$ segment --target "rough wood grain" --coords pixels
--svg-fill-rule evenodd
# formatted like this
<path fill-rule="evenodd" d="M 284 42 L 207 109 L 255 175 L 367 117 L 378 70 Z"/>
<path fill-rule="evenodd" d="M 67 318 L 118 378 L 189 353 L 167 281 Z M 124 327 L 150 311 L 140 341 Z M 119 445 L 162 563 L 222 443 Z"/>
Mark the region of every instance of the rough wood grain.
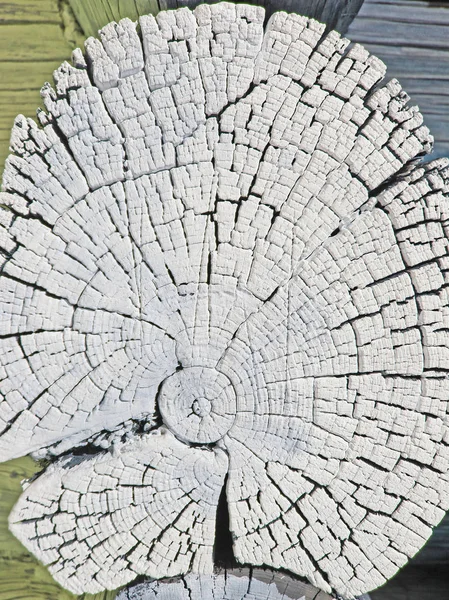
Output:
<path fill-rule="evenodd" d="M 202 3 L 201 0 L 98 0 L 94 2 L 85 0 L 68 0 L 85 34 L 96 36 L 99 29 L 111 21 L 117 21 L 124 18 L 135 20 L 140 16 L 148 14 L 156 14 L 161 10 L 174 9 L 186 6 L 193 8 Z M 267 17 L 276 11 L 283 10 L 311 17 L 327 24 L 328 29 L 335 29 L 342 33 L 346 32 L 349 25 L 358 12 L 364 0 L 260 0 L 248 3 L 262 5 L 266 10 Z"/>
<path fill-rule="evenodd" d="M 419 105 L 426 123 L 435 137 L 435 149 L 431 157 L 445 156 L 449 155 L 449 9 L 448 3 L 424 2 L 413 0 L 366 0 L 357 18 L 350 27 L 348 35 L 353 40 L 361 43 L 387 63 L 389 76 L 398 78 L 411 97 L 412 101 Z"/>
<path fill-rule="evenodd" d="M 182 578 L 163 580 L 159 582 L 145 581 L 138 584 L 129 586 L 117 595 L 117 600 L 154 600 L 158 599 L 175 600 L 317 600 L 333 600 L 330 596 L 305 583 L 297 581 L 286 575 L 266 570 L 265 569 L 242 569 L 222 570 L 210 576 L 200 576 L 192 574 Z M 369 596 L 365 596 L 359 600 L 369 600 Z"/>
<path fill-rule="evenodd" d="M 158 577 L 214 570 L 215 518 L 227 508 L 233 549 L 238 562 L 287 569 L 327 592 L 352 598 L 385 582 L 421 548 L 449 506 L 448 407 L 448 161 L 415 165 L 431 147 L 431 137 L 397 81 L 382 85 L 384 63 L 333 32 L 323 38 L 324 26 L 301 16 L 277 13 L 264 30 L 264 12 L 261 8 L 223 3 L 140 18 L 140 36 L 129 19 L 109 26 L 86 44 L 87 62 L 79 51 L 55 73 L 56 91 L 47 86 L 41 91 L 48 114 L 40 113 L 41 128 L 21 116 L 16 120 L 2 186 L 2 263 L 0 356 L 3 430 L 0 440 L 1 459 L 32 453 L 52 459 L 52 466 L 27 486 L 11 515 L 11 529 L 68 590 L 95 592 L 125 584 L 140 574 Z"/>
<path fill-rule="evenodd" d="M 21 481 L 32 477 L 43 468 L 29 458 L 23 458 L 0 464 L 0 600 L 75 600 L 75 596 L 55 582 L 48 571 L 35 557 L 28 553 L 8 529 L 8 514 L 15 503 L 22 489 Z M 113 600 L 115 593 L 111 592 L 104 592 L 100 594 L 79 596 L 77 600 Z"/>

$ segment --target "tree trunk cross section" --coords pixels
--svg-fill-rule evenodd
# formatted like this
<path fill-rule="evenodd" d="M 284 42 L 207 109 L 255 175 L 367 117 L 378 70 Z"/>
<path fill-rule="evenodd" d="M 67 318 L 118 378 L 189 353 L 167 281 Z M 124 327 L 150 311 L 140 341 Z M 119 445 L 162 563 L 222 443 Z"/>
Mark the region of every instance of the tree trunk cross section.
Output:
<path fill-rule="evenodd" d="M 287 570 L 327 593 L 351 599 L 385 583 L 422 547 L 449 507 L 448 371 L 449 327 L 448 161 L 418 164 L 431 147 L 431 135 L 397 81 L 384 84 L 385 64 L 311 18 L 278 12 L 266 23 L 263 7 L 222 3 L 140 17 L 139 30 L 131 20 L 112 23 L 86 42 L 86 58 L 78 51 L 55 72 L 55 89 L 44 85 L 40 126 L 20 116 L 16 119 L 3 180 L 0 217 L 1 320 L 0 325 L 0 456 L 3 461 L 31 453 L 52 463 L 28 485 L 10 515 L 11 531 L 47 566 L 57 581 L 76 594 L 120 587 L 142 575 L 157 579 L 190 573 L 214 573 L 217 512 L 227 510 L 233 555 L 238 563 Z"/>

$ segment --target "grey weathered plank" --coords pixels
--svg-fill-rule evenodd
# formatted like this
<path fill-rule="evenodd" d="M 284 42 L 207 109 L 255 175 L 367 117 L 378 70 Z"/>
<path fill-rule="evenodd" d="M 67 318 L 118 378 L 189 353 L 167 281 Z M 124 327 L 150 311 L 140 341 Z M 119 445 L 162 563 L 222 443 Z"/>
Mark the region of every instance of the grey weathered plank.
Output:
<path fill-rule="evenodd" d="M 395 578 L 389 581 L 386 585 L 370 593 L 371 600 L 444 600 L 448 597 L 449 581 L 449 574 L 446 566 L 417 567 L 413 564 L 410 564 L 399 572 Z"/>
<path fill-rule="evenodd" d="M 128 586 L 119 593 L 116 600 L 155 600 L 162 597 L 172 600 L 231 600 L 332 600 L 331 596 L 306 583 L 293 579 L 284 573 L 270 570 L 241 568 L 221 569 L 213 574 L 204 576 L 193 574 L 180 578 L 159 581 L 145 580 Z M 369 596 L 365 594 L 358 600 L 370 600 Z"/>

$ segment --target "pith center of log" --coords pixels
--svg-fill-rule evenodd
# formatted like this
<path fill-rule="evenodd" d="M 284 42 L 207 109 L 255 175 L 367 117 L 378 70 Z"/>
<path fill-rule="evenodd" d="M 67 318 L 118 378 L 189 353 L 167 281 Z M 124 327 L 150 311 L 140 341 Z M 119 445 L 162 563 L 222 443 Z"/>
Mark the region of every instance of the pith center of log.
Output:
<path fill-rule="evenodd" d="M 213 368 L 192 367 L 178 371 L 164 381 L 159 395 L 158 404 L 165 425 L 179 438 L 188 443 L 203 444 L 208 444 L 216 442 L 228 432 L 234 421 L 236 410 L 236 395 L 231 382 L 226 376 Z"/>

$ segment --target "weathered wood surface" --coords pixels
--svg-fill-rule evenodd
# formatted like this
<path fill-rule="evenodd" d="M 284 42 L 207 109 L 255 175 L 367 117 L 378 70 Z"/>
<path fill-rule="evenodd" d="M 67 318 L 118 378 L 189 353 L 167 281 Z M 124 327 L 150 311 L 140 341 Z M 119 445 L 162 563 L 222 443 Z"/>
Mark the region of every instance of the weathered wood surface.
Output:
<path fill-rule="evenodd" d="M 117 600 L 322 600 L 331 598 L 322 592 L 318 593 L 314 588 L 292 580 L 287 575 L 266 572 L 259 569 L 253 569 L 251 574 L 247 569 L 234 569 L 226 571 L 227 582 L 222 581 L 222 574 L 217 577 L 202 576 L 200 586 L 196 576 L 158 582 L 145 582 L 128 586 L 118 594 Z M 409 564 L 383 587 L 363 596 L 358 600 L 410 600 L 446 600 L 449 587 L 449 574 L 446 566 L 415 567 Z M 247 580 L 250 576 L 253 580 L 252 584 Z"/>
<path fill-rule="evenodd" d="M 38 5 L 28 2 L 10 4 L 3 3 L 0 9 L 11 13 L 14 17 L 12 20 L 16 24 L 25 19 L 27 21 L 34 19 L 38 22 L 57 21 L 54 16 L 55 12 L 45 11 L 46 3 L 40 1 Z M 21 105 L 23 94 L 27 94 L 32 90 L 20 89 L 3 92 L 3 86 L 0 93 L 1 102 L 4 103 L 6 110 L 2 110 L 0 117 L 4 116 L 12 121 L 13 116 L 18 112 L 26 112 L 27 115 L 33 115 L 36 107 L 40 102 L 36 93 L 36 103 L 30 102 L 28 108 L 26 104 Z M 434 534 L 430 545 L 423 550 L 414 561 L 424 561 L 435 562 L 435 560 L 447 561 L 448 553 L 448 536 L 443 523 L 443 527 L 438 529 Z M 48 79 L 52 69 L 49 69 L 46 75 L 42 76 L 39 73 L 40 66 L 35 62 L 30 70 L 30 64 L 26 61 L 16 62 L 10 74 L 11 78 L 10 81 L 16 82 L 20 86 L 27 76 L 31 86 L 35 90 L 38 88 L 44 79 Z M 39 574 L 36 581 L 34 574 L 24 592 L 24 597 L 29 598 L 30 588 L 37 597 L 40 594 L 47 594 L 51 598 L 50 594 L 55 593 L 54 597 L 63 598 L 63 593 L 56 585 L 49 583 L 49 585 L 54 587 L 49 588 L 45 587 L 47 584 L 36 583 L 43 576 Z M 12 600 L 14 596 L 7 596 L 3 599 L 1 585 L 8 576 L 8 581 L 22 581 L 23 577 L 20 571 L 16 571 L 12 566 L 13 562 L 3 563 L 0 564 L 0 597 L 3 600 Z M 30 577 L 29 573 L 30 569 L 35 569 L 36 562 L 29 555 L 25 555 L 22 550 L 22 561 L 24 561 L 23 572 L 27 570 L 27 577 Z M 436 97 L 429 95 L 426 102 L 434 102 L 441 108 L 441 98 L 437 95 Z M 388 586 L 386 590 L 382 589 L 375 594 L 378 599 L 382 597 L 385 592 L 388 599 Z M 420 15 L 420 20 L 425 20 L 431 14 L 435 14 L 435 10 L 431 13 L 426 9 L 426 15 Z M 1 22 L 10 25 L 12 21 L 4 18 Z M 5 583 L 3 590 L 8 594 L 10 589 Z M 14 46 L 12 45 L 5 50 L 10 54 Z M 12 112 L 7 113 L 13 103 L 14 108 Z M 43 68 L 48 68 L 48 63 L 44 63 Z M 37 572 L 42 574 L 42 569 L 37 568 Z M 10 535 L 8 545 L 12 544 Z M 22 32 L 25 36 L 28 32 L 24 30 Z M 16 495 L 20 486 L 16 486 Z M 10 476 L 4 475 L 6 481 Z M 420 102 L 421 106 L 425 108 L 424 103 Z M 395 584 L 393 581 L 391 585 L 394 589 Z M 55 8 L 55 3 L 48 3 L 48 5 L 52 4 Z M 7 145 L 6 138 L 3 145 Z M 51 578 L 46 580 L 51 583 Z M 424 590 L 419 592 L 424 595 Z M 0 65 L 0 69 L 4 67 L 4 65 Z M 20 107 L 25 105 L 25 109 Z M 438 546 L 438 551 L 434 550 Z M 409 588 L 408 593 L 412 593 Z M 37 33 L 34 29 L 33 34 Z M 68 598 L 71 595 L 67 593 Z M 420 37 L 417 39 L 425 39 Z M 400 66 L 404 67 L 404 63 Z M 427 65 L 423 64 L 423 68 Z"/>
<path fill-rule="evenodd" d="M 414 103 L 418 104 L 427 124 L 435 138 L 435 150 L 432 156 L 449 156 L 449 5 L 444 2 L 423 2 L 416 0 L 366 0 L 356 19 L 349 28 L 348 35 L 352 40 L 362 43 L 371 51 L 385 61 L 388 66 L 388 74 L 399 79 Z"/>
<path fill-rule="evenodd" d="M 148 14 L 156 14 L 161 10 L 174 9 L 185 6 L 192 8 L 202 3 L 201 0 L 100 0 L 93 2 L 82 0 L 69 0 L 70 4 L 77 19 L 86 35 L 97 35 L 98 30 L 109 22 L 127 18 L 135 20 L 140 16 Z M 265 7 L 267 17 L 277 10 L 284 10 L 288 12 L 294 12 L 315 18 L 326 23 L 329 29 L 336 29 L 340 32 L 344 33 L 362 5 L 363 0 L 261 0 L 257 2 L 250 0 L 248 4 L 257 4 Z"/>
<path fill-rule="evenodd" d="M 278 14 L 263 31 L 264 13 L 255 7 L 218 4 L 140 19 L 140 38 L 130 20 L 108 27 L 87 45 L 88 63 L 77 52 L 74 67 L 64 64 L 56 74 L 57 95 L 49 86 L 42 91 L 49 117 L 41 116 L 43 130 L 24 118 L 17 119 L 4 178 L 2 222 L 2 328 L 0 363 L 4 373 L 0 450 L 3 460 L 31 452 L 52 459 L 52 464 L 27 487 L 11 515 L 11 528 L 66 587 L 76 592 L 118 587 L 141 574 L 157 577 L 214 570 L 215 520 L 229 511 L 233 550 L 239 563 L 287 568 L 324 590 L 351 598 L 379 585 L 397 571 L 422 545 L 449 506 L 447 439 L 448 216 L 448 162 L 439 161 L 422 168 L 412 166 L 431 144 L 420 113 L 408 106 L 399 84 L 381 85 L 385 66 L 359 46 L 347 50 L 347 41 L 334 33 L 323 39 L 324 26 L 295 15 Z"/>
<path fill-rule="evenodd" d="M 21 481 L 34 476 L 41 468 L 30 458 L 21 458 L 0 465 L 0 600 L 75 600 L 76 596 L 61 587 L 51 576 L 47 569 L 31 554 L 25 549 L 11 533 L 8 528 L 8 514 L 15 503 L 22 490 Z M 113 600 L 115 593 L 105 592 L 97 595 L 82 594 L 77 600 Z"/>
<path fill-rule="evenodd" d="M 184 577 L 170 580 L 163 580 L 159 582 L 145 581 L 138 584 L 129 586 L 117 595 L 117 600 L 249 600 L 333 600 L 330 596 L 308 584 L 294 580 L 286 574 L 260 569 L 238 568 L 218 571 L 212 575 L 202 576 L 191 574 Z M 370 600 L 366 594 L 361 600 Z"/>
<path fill-rule="evenodd" d="M 0 4 L 0 178 L 8 151 L 10 133 L 14 118 L 19 112 L 32 118 L 40 103 L 39 90 L 45 81 L 51 81 L 53 71 L 63 59 L 69 59 L 71 49 L 82 44 L 83 39 L 90 35 L 97 35 L 98 30 L 109 22 L 126 17 L 136 20 L 142 14 L 156 14 L 159 10 L 159 0 L 69 0 L 43 0 L 10 0 Z M 292 9 L 296 7 L 299 11 L 322 20 L 330 27 L 335 26 L 343 32 L 357 12 L 363 0 L 279 0 L 279 5 Z M 177 2 L 171 2 L 175 8 Z M 75 20 L 71 6 L 76 16 Z"/>
<path fill-rule="evenodd" d="M 435 139 L 433 157 L 449 155 L 449 6 L 443 2 L 422 2 L 415 0 L 366 0 L 356 19 L 349 28 L 348 36 L 353 40 L 362 43 L 386 62 L 388 66 L 387 75 L 398 78 L 411 98 L 411 102 L 417 103 L 431 132 Z M 449 515 L 435 531 L 430 541 L 414 559 L 412 563 L 418 565 L 445 564 L 449 561 Z M 400 597 L 399 586 L 404 585 L 404 577 L 410 577 L 412 582 L 407 589 L 408 594 L 412 593 L 413 588 L 418 588 L 416 581 L 425 581 L 418 592 L 424 596 L 426 587 L 429 595 L 437 593 L 435 589 L 429 588 L 429 578 L 425 574 L 420 577 L 418 569 L 415 582 L 412 569 L 408 569 L 394 593 L 394 597 Z M 433 585 L 438 586 L 438 580 Z"/>

